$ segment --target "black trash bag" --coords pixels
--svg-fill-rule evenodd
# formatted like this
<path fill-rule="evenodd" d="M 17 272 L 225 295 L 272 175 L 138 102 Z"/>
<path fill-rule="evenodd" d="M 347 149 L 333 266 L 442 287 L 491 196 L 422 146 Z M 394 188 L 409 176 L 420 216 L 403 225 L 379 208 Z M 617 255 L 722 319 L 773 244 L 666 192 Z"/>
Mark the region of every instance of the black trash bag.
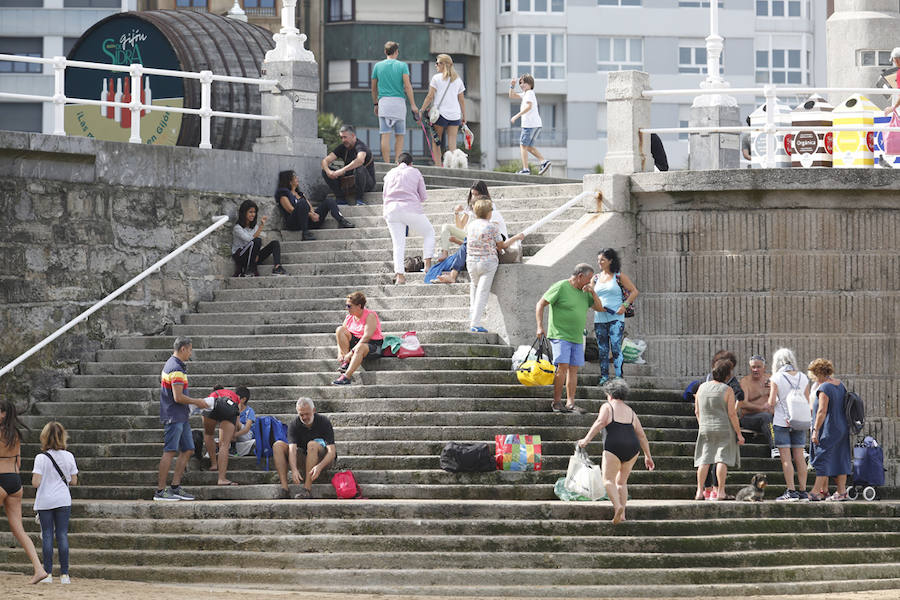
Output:
<path fill-rule="evenodd" d="M 485 443 L 470 443 L 448 442 L 442 450 L 440 458 L 440 468 L 449 472 L 487 472 L 496 470 L 496 461 L 493 444 Z"/>

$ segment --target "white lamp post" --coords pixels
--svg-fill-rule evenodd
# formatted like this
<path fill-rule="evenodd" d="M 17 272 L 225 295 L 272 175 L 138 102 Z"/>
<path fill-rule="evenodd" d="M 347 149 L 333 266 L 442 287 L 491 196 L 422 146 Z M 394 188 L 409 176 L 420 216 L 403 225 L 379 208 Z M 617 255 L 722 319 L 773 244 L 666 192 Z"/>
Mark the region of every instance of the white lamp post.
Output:
<path fill-rule="evenodd" d="M 286 61 L 314 62 L 314 56 L 312 52 L 303 48 L 308 36 L 301 34 L 294 25 L 296 0 L 282 0 L 281 25 L 281 30 L 273 36 L 276 44 L 275 48 L 266 53 L 265 62 Z"/>
<path fill-rule="evenodd" d="M 718 32 L 718 0 L 710 0 L 710 34 L 706 39 L 707 61 L 707 77 L 700 85 L 701 89 L 726 89 L 731 86 L 720 74 L 720 61 L 724 45 L 724 39 Z M 724 94 L 704 94 L 696 97 L 693 103 L 693 107 L 703 107 L 720 106 L 737 107 L 737 102 L 734 97 Z"/>

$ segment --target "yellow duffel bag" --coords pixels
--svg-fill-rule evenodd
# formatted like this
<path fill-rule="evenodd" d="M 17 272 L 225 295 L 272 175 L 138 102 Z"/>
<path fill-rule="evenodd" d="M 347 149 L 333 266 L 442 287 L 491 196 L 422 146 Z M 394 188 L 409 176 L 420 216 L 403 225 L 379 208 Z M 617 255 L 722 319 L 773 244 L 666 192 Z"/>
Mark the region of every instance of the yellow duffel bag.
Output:
<path fill-rule="evenodd" d="M 552 363 L 552 351 L 548 340 L 543 336 L 536 339 L 532 346 L 532 350 L 535 355 L 534 359 L 530 359 L 521 364 L 516 373 L 519 382 L 526 386 L 544 386 L 553 384 L 555 375 L 556 368 Z M 529 352 L 529 357 L 533 353 Z"/>

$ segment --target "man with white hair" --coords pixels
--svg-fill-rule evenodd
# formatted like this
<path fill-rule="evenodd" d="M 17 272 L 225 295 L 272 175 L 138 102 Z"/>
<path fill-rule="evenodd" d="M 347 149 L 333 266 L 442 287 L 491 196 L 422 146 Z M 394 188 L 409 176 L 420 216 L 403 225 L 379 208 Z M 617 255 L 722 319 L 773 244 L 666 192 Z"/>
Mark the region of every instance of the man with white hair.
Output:
<path fill-rule="evenodd" d="M 273 455 L 281 486 L 281 498 L 289 498 L 287 472 L 289 466 L 292 474 L 292 483 L 297 484 L 303 483 L 303 489 L 294 497 L 298 499 L 312 498 L 311 489 L 312 483 L 336 461 L 336 451 L 333 428 L 329 419 L 323 415 L 317 414 L 312 400 L 308 398 L 299 398 L 296 404 L 297 416 L 288 426 L 288 443 L 277 441 L 273 444 Z M 302 476 L 298 464 L 297 455 L 299 450 L 305 457 L 305 466 Z"/>

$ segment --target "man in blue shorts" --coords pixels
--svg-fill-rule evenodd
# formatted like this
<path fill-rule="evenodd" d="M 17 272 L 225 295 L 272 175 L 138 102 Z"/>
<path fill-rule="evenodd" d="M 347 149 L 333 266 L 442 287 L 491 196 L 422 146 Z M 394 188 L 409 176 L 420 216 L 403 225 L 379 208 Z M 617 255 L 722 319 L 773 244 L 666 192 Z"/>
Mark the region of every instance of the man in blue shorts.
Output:
<path fill-rule="evenodd" d="M 591 285 L 594 269 L 589 264 L 583 263 L 576 266 L 571 276 L 552 285 L 538 302 L 536 306 L 537 336 L 544 336 L 543 317 L 545 307 L 549 306 L 548 333 L 554 356 L 554 363 L 557 368 L 554 384 L 554 397 L 551 406 L 553 412 L 575 412 L 582 415 L 585 410 L 575 405 L 575 397 L 578 367 L 584 365 L 584 334 L 587 310 L 592 308 L 596 311 L 604 310 L 602 303 Z M 565 405 L 561 402 L 563 385 L 566 389 L 567 401 Z"/>
<path fill-rule="evenodd" d="M 191 428 L 188 421 L 190 404 L 207 409 L 206 399 L 195 399 L 187 396 L 188 382 L 186 364 L 192 353 L 192 340 L 186 337 L 177 337 L 174 343 L 174 353 L 165 364 L 161 374 L 160 403 L 160 419 L 164 426 L 164 450 L 159 466 L 158 486 L 153 498 L 156 501 L 194 500 L 194 496 L 189 494 L 181 488 L 181 480 L 187 464 L 194 451 Z M 165 486 L 171 463 L 176 454 L 178 455 L 170 488 Z"/>
<path fill-rule="evenodd" d="M 384 47 L 386 59 L 376 63 L 372 70 L 371 89 L 375 115 L 379 118 L 379 125 L 381 153 L 383 162 L 393 164 L 399 163 L 399 156 L 404 150 L 404 138 L 406 130 L 406 101 L 408 100 L 415 119 L 419 121 L 419 112 L 414 99 L 410 78 L 409 68 L 406 63 L 398 60 L 399 52 L 399 44 L 389 40 Z M 395 158 L 391 162 L 390 149 L 390 137 L 393 132 L 395 140 Z"/>

